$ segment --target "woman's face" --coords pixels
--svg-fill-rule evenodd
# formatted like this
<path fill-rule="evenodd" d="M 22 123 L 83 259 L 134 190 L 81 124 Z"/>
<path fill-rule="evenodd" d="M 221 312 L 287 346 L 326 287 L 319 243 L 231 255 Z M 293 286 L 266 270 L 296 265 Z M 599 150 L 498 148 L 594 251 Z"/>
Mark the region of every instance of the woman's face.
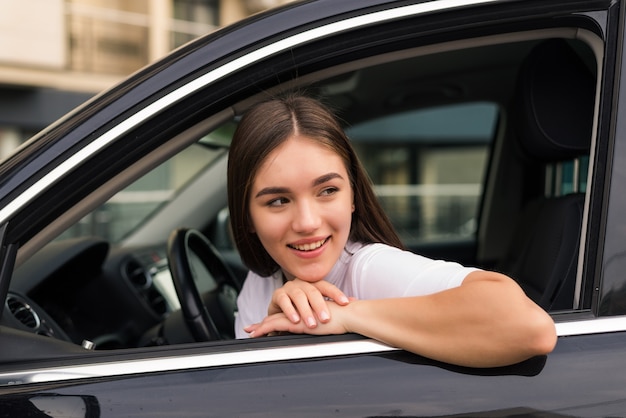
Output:
<path fill-rule="evenodd" d="M 305 137 L 292 136 L 268 155 L 254 179 L 250 197 L 250 214 L 254 231 L 266 250 L 282 269 L 288 279 L 298 278 L 310 282 L 319 281 L 327 275 L 338 259 L 349 237 L 353 204 L 353 195 L 347 171 L 340 157 L 331 150 Z"/>

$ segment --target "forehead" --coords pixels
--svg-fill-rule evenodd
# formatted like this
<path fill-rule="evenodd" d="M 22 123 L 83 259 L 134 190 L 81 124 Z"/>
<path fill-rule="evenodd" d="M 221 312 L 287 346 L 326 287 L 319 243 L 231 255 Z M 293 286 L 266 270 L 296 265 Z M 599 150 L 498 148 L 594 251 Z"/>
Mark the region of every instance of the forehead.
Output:
<path fill-rule="evenodd" d="M 307 175 L 314 175 L 318 173 L 337 172 L 342 175 L 347 175 L 347 170 L 341 156 L 329 145 L 319 140 L 299 135 L 295 135 L 290 137 L 271 152 L 260 165 L 255 177 L 254 184 L 259 180 L 288 180 L 290 176 L 301 178 Z"/>

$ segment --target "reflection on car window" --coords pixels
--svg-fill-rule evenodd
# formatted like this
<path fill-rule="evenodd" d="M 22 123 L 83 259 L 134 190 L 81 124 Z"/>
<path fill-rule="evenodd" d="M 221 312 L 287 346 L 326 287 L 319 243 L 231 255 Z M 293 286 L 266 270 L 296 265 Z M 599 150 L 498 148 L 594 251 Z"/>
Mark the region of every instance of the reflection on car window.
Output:
<path fill-rule="evenodd" d="M 382 204 L 406 245 L 413 245 L 428 241 L 456 240 L 473 236 L 476 230 L 476 222 L 489 148 L 495 134 L 499 108 L 493 103 L 469 103 L 459 105 L 436 107 L 393 115 L 352 126 L 347 132 L 369 173 Z"/>
<path fill-rule="evenodd" d="M 117 243 L 146 220 L 165 203 L 173 199 L 180 190 L 192 179 L 204 170 L 217 158 L 224 153 L 230 140 L 230 127 L 226 126 L 226 132 L 215 131 L 203 138 L 196 144 L 192 145 L 157 167 L 115 195 L 104 204 L 63 233 L 58 239 L 86 236 L 99 236 L 113 243 Z"/>

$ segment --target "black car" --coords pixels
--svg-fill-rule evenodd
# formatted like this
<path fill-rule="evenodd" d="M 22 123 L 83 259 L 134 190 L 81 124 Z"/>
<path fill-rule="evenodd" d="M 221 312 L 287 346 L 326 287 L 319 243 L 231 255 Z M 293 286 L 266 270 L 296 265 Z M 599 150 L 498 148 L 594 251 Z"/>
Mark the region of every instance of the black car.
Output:
<path fill-rule="evenodd" d="M 273 417 L 318 416 L 590 417 L 626 415 L 626 199 L 618 189 L 626 177 L 626 122 L 622 76 L 626 3 L 618 0 L 319 0 L 289 3 L 193 41 L 88 102 L 30 140 L 0 164 L 0 296 L 6 300 L 0 323 L 0 416 L 269 416 Z M 418 253 L 508 273 L 554 319 L 560 339 L 551 355 L 497 368 L 467 368 L 433 361 L 357 335 L 323 336 L 286 335 L 248 340 L 234 340 L 235 299 L 246 274 L 229 235 L 225 172 L 230 138 L 241 114 L 254 102 L 293 90 L 316 96 L 336 110 L 367 169 L 381 201 L 407 247 Z M 190 319 L 205 307 L 216 330 L 209 341 L 193 332 Z M 173 270 L 180 264 L 197 268 L 181 276 Z M 203 298 L 179 297 L 198 291 Z"/>

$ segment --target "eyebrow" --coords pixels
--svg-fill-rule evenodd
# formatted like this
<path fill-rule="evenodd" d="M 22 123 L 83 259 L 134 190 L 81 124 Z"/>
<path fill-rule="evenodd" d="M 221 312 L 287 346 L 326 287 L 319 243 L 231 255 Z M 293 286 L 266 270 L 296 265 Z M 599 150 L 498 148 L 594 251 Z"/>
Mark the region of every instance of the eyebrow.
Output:
<path fill-rule="evenodd" d="M 260 190 L 255 196 L 256 199 L 265 195 L 280 194 L 285 194 L 290 192 L 289 188 L 281 187 L 267 187 Z M 343 178 L 340 174 L 333 172 L 326 174 L 321 176 L 315 179 L 312 184 L 315 187 L 337 178 L 343 180 Z"/>
<path fill-rule="evenodd" d="M 317 186 L 325 183 L 333 179 L 338 178 L 343 180 L 343 178 L 340 174 L 333 172 L 326 174 L 319 177 L 313 181 L 313 186 Z"/>

